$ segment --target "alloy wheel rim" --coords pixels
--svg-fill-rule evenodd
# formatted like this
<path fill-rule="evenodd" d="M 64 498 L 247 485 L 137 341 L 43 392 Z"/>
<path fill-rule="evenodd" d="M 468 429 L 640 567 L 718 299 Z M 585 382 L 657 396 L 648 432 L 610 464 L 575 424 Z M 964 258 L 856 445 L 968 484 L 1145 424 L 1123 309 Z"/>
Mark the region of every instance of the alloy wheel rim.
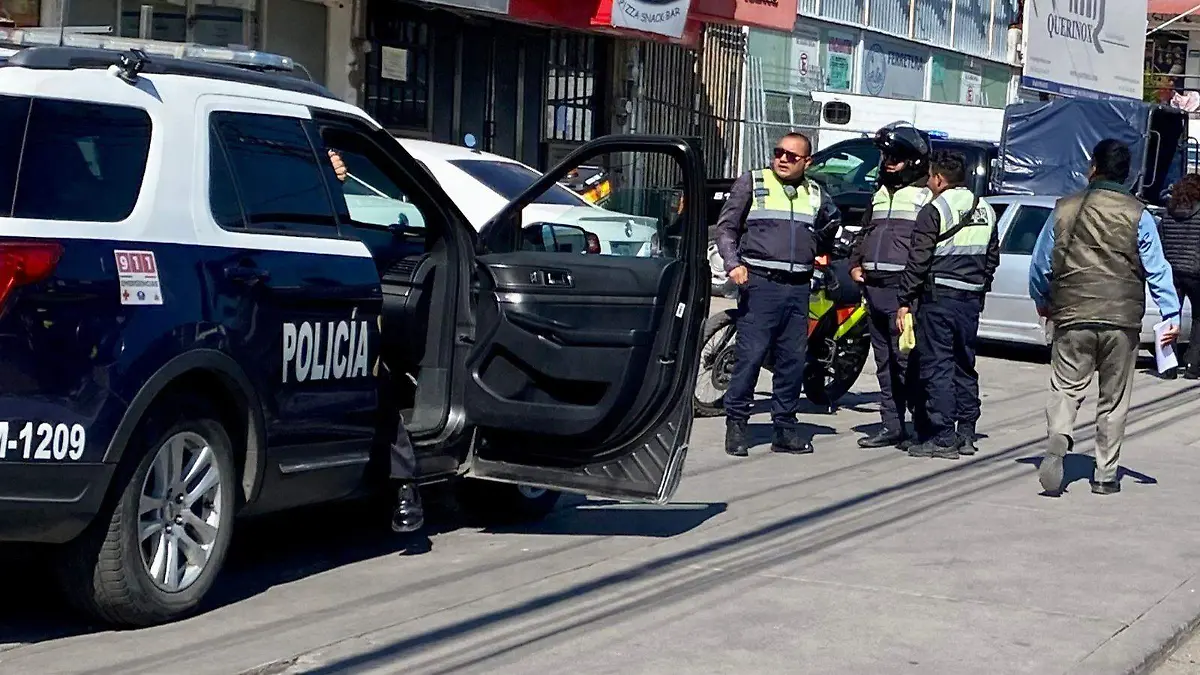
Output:
<path fill-rule="evenodd" d="M 168 438 L 158 450 L 143 482 L 138 506 L 138 544 L 144 568 L 150 578 L 161 590 L 171 593 L 184 591 L 195 583 L 207 568 L 218 537 L 222 515 L 221 470 L 211 445 L 205 438 L 194 432 L 182 432 Z"/>

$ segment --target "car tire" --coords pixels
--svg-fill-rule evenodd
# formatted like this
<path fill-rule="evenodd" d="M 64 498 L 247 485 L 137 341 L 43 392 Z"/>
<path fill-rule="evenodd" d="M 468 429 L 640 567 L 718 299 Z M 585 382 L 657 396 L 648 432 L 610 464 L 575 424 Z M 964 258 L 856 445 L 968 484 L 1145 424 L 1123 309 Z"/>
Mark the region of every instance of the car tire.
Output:
<path fill-rule="evenodd" d="M 163 402 L 146 418 L 126 449 L 103 508 L 83 534 L 65 547 L 57 571 L 67 600 L 79 610 L 106 623 L 129 627 L 142 627 L 174 621 L 194 611 L 212 587 L 222 567 L 231 541 L 238 483 L 232 441 L 218 417 L 203 400 L 182 397 Z M 143 504 L 162 504 L 152 511 L 144 510 Z"/>
<path fill-rule="evenodd" d="M 466 478 L 456 484 L 455 495 L 459 507 L 469 520 L 488 525 L 534 522 L 543 519 L 554 510 L 561 496 L 559 491 Z"/>

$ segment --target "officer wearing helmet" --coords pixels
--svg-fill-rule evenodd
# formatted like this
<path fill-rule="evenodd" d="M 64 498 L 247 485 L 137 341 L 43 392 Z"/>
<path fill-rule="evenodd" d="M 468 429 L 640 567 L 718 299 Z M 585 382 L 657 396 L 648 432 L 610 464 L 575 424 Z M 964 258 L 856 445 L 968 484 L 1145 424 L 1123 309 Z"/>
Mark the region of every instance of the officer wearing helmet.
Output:
<path fill-rule="evenodd" d="M 904 416 L 908 410 L 914 410 L 914 421 L 920 434 L 923 421 L 918 394 L 920 390 L 914 355 L 900 352 L 896 316 L 900 306 L 898 296 L 902 274 L 907 266 L 917 214 L 933 197 L 927 186 L 930 145 L 927 134 L 903 122 L 895 122 L 879 130 L 875 137 L 875 143 L 882 153 L 877 191 L 863 220 L 865 224 L 858 243 L 850 257 L 852 278 L 863 284 L 868 305 L 872 348 L 881 395 L 882 428 L 878 433 L 859 439 L 860 448 L 876 448 L 895 446 L 904 449 L 910 444 Z"/>

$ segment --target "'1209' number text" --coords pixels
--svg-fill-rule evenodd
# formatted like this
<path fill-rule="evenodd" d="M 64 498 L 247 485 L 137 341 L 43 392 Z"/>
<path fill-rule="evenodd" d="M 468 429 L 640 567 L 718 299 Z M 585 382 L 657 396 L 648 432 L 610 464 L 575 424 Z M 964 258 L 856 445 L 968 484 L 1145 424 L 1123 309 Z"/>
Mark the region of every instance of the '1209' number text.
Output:
<path fill-rule="evenodd" d="M 18 455 L 22 460 L 48 461 L 79 460 L 83 456 L 86 444 L 86 431 L 82 425 L 53 424 L 46 422 L 16 422 L 0 421 L 0 460 L 7 459 L 10 455 L 15 459 Z"/>

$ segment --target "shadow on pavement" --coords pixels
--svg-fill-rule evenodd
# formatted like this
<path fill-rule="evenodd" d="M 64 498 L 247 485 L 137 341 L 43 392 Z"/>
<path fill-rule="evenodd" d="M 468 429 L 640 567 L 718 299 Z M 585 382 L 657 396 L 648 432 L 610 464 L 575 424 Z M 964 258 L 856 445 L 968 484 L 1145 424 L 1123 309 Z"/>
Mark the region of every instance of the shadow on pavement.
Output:
<path fill-rule="evenodd" d="M 1013 481 L 1012 461 L 1033 464 L 1038 458 L 1020 458 L 1044 442 L 1039 437 L 910 479 L 898 481 L 738 533 L 651 558 L 644 562 L 560 589 L 517 599 L 511 605 L 375 645 L 372 649 L 307 671 L 311 675 L 364 672 L 400 657 L 416 657 L 420 652 L 506 622 L 519 619 L 567 602 L 582 603 L 587 598 L 619 584 L 647 583 L 644 590 L 632 592 L 618 602 L 601 601 L 594 609 L 579 608 L 570 619 L 557 618 L 532 627 L 525 622 L 508 634 L 489 635 L 483 644 L 473 645 L 472 655 L 452 665 L 434 662 L 418 663 L 406 667 L 442 672 L 471 667 L 537 642 L 561 639 L 575 631 L 586 631 L 603 621 L 615 619 L 649 606 L 660 608 L 729 581 L 893 526 L 903 526 L 963 497 Z M 1195 394 L 1181 403 L 1178 391 L 1138 404 L 1131 411 L 1137 418 L 1164 413 L 1200 401 Z M 837 523 L 835 516 L 856 509 L 866 509 L 860 517 Z M 696 567 L 700 559 L 717 555 L 724 557 L 707 568 Z M 1161 422 L 1169 425 L 1192 415 L 1184 410 Z M 1076 436 L 1082 441 L 1095 423 L 1080 424 Z M 1152 483 L 1154 478 L 1126 469 L 1127 474 Z M 775 491 L 789 488 L 788 483 L 773 487 Z M 1130 440 L 1141 434 L 1129 433 Z"/>
<path fill-rule="evenodd" d="M 427 511 L 426 530 L 412 535 L 396 535 L 389 530 L 390 509 L 385 499 L 369 499 L 316 506 L 240 521 L 221 577 L 198 612 L 203 613 L 249 599 L 275 587 L 370 559 L 391 555 L 419 555 L 433 550 L 432 536 L 476 525 L 457 509 L 451 491 L 441 484 L 423 490 Z M 8 644 L 31 644 L 111 630 L 81 620 L 59 595 L 47 551 L 0 548 L 0 650 Z M 660 507 L 595 500 L 565 494 L 556 511 L 539 523 L 482 528 L 487 533 L 570 535 L 581 537 L 620 536 L 666 538 L 685 533 L 726 510 L 726 504 L 678 503 Z M 414 581 L 419 588 L 449 582 L 449 578 L 422 578 Z M 484 574 L 492 564 L 486 562 L 453 576 Z"/>
<path fill-rule="evenodd" d="M 1071 453 L 1065 457 L 1063 463 L 1064 485 L 1063 493 L 1068 492 L 1072 484 L 1080 482 L 1090 485 L 1095 469 L 1095 461 L 1094 456 L 1076 453 Z M 1144 485 L 1158 485 L 1158 480 L 1153 477 L 1125 467 L 1119 466 L 1117 474 L 1117 481 L 1123 481 L 1128 478 Z M 1029 465 L 1035 468 L 1040 467 L 1043 458 L 1039 456 L 1015 459 L 1017 463 Z"/>

